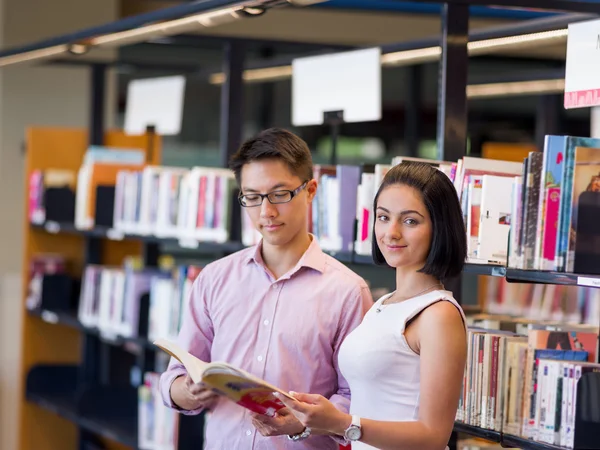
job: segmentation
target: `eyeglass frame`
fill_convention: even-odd
[[[249,194],[242,194],[241,191],[238,197],[238,201],[241,206],[245,208],[249,208],[262,206],[265,198],[272,204],[276,205],[279,204],[285,204],[291,202],[306,186],[310,180],[306,180],[302,185],[297,188],[293,190],[278,190],[270,192],[266,194],[255,193]],[[261,200],[259,204],[255,205],[244,205],[241,199],[247,195],[253,195],[260,196]],[[282,202],[274,202],[270,200],[269,196],[273,194],[279,193],[283,193],[285,192],[289,193],[291,196],[289,200]]]

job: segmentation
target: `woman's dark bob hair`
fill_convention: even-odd
[[[387,187],[398,184],[412,187],[419,192],[432,220],[432,240],[430,250],[425,265],[419,271],[433,276],[440,280],[457,276],[462,272],[467,253],[466,229],[462,215],[462,211],[456,191],[448,176],[430,164],[413,161],[405,161],[390,169],[384,178],[375,197],[373,208],[375,220],[377,204],[380,193]],[[372,244],[372,253],[375,264],[382,265],[388,265],[379,248],[375,233],[375,222],[374,220]]]

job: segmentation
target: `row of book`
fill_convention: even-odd
[[[73,223],[77,229],[86,230],[99,226],[109,227],[115,236],[126,234],[178,239],[181,246],[194,247],[200,242],[226,243],[230,238],[231,204],[234,192],[234,175],[227,169],[199,167],[188,168],[148,165],[143,150],[100,147],[88,148],[81,166],[77,171],[51,168],[33,171],[30,176],[29,217],[31,223],[40,224],[49,221]]]
[[[509,257],[509,266],[522,269],[549,270],[567,272],[600,273],[600,249],[598,245],[598,233],[595,219],[600,211],[600,139],[547,135],[545,141],[543,152],[531,152],[525,160],[522,174],[513,179],[512,196],[512,217],[518,218],[511,230]]]
[[[372,207],[374,198],[383,178],[390,168],[405,160],[418,160],[429,164],[446,174],[453,183],[461,204],[468,240],[468,259],[470,263],[498,264],[526,270],[544,270],[600,274],[600,236],[593,220],[600,212],[600,140],[567,136],[546,136],[544,148],[540,151],[530,152],[523,160],[509,161],[482,158],[464,157],[455,162],[425,160],[416,158],[396,157],[388,164],[353,166],[316,166],[315,174],[322,188],[313,203],[311,227],[326,249],[336,251],[353,251],[362,255],[369,255],[371,251],[373,216]],[[357,211],[352,218],[351,211]]]
[[[146,337],[151,341],[159,338],[176,339],[184,316],[187,310],[187,301],[193,283],[200,272],[201,268],[193,265],[181,265],[173,267],[148,268],[127,259],[122,266],[87,265],[84,270],[78,308],[78,319],[84,326],[98,330],[105,339]],[[142,323],[146,316],[140,311],[147,306],[147,323]]]
[[[482,328],[490,325],[489,318],[473,318],[468,333],[468,356],[464,376],[462,393],[456,418],[459,422],[566,448],[573,448],[575,435],[576,411],[587,406],[577,404],[578,389],[582,389],[579,380],[587,373],[600,373],[600,364],[596,364],[598,329],[594,327],[572,326],[523,320],[501,320],[497,329]]]
[[[148,372],[144,374],[144,383],[138,387],[138,444],[137,448],[141,450],[177,450],[178,444],[179,414],[164,405],[158,389],[160,374],[153,372]]]
[[[438,168],[452,181],[462,206],[468,240],[468,260],[472,263],[491,263],[529,270],[552,270],[593,274],[600,273],[600,239],[593,219],[600,211],[600,140],[567,136],[547,136],[542,152],[529,152],[524,161],[506,161],[484,158],[464,157],[454,162],[395,157],[390,164],[360,165],[315,165],[314,175],[321,186],[308,212],[309,230],[317,236],[323,249],[334,252],[354,252],[362,256],[371,254],[374,196],[384,177],[391,167],[405,160],[419,160]],[[118,233],[176,238],[182,246],[194,246],[203,241],[223,243],[229,240],[232,207],[240,207],[233,202],[236,190],[233,175],[229,170],[203,167],[186,168],[150,166],[145,163],[142,152],[94,147],[89,150],[77,175],[51,169],[31,173],[30,218],[33,223],[48,220],[47,207],[56,196],[56,189],[75,189],[75,227],[86,230],[96,225],[107,225]],[[260,237],[242,211],[242,240],[245,245],[253,245]]]
[[[580,286],[559,285],[509,282],[503,277],[487,277],[479,281],[485,283],[482,289],[480,306],[482,310],[492,314],[540,320],[550,320],[565,323],[600,325],[600,289]]]
[[[26,308],[31,311],[65,312],[75,315],[81,325],[96,330],[106,340],[146,338],[151,341],[160,338],[175,340],[179,332],[183,316],[187,313],[188,300],[193,283],[203,268],[197,265],[177,264],[168,256],[159,258],[159,267],[144,267],[140,257],[126,257],[121,265],[114,266],[91,264],[84,267],[80,284],[69,275],[70,262],[64,255],[52,254],[35,254],[30,263]]]

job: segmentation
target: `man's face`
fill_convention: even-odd
[[[261,234],[265,242],[271,245],[282,246],[289,244],[294,238],[307,229],[307,217],[308,209],[316,191],[316,184],[315,180],[310,180],[303,189],[299,192],[287,203],[272,204],[267,198],[263,198],[261,206],[248,207],[244,208],[254,226]],[[242,194],[246,195],[257,194],[266,194],[282,190],[294,191],[307,181],[293,174],[285,163],[277,159],[267,159],[252,162],[243,166],[240,177]],[[285,198],[286,194],[282,193],[281,198]]]

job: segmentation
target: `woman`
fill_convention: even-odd
[[[426,163],[404,162],[389,170],[374,200],[375,217],[373,239],[373,257],[376,263],[393,267],[396,272],[396,290],[378,300],[366,315],[362,323],[346,338],[339,351],[339,365],[352,391],[350,414],[342,413],[326,399],[318,395],[291,393],[297,400],[281,399],[307,428],[342,437],[351,442],[353,450],[371,449],[444,450],[451,434],[460,395],[467,352],[466,325],[462,310],[450,292],[444,289],[443,280],[460,274],[466,257],[466,234],[460,206],[454,187],[445,174]]]

